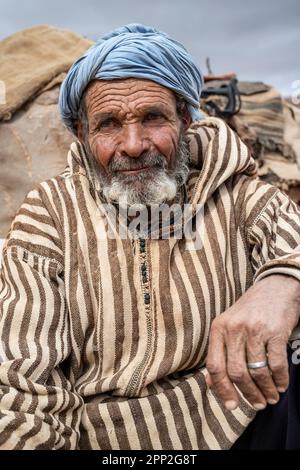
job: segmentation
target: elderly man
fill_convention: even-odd
[[[253,426],[263,437],[267,425],[272,425],[273,439],[266,447],[295,447],[295,436],[288,442],[291,428],[288,412],[293,397],[287,391],[289,376],[286,348],[291,333],[299,319],[300,241],[299,210],[283,193],[255,179],[255,164],[244,144],[220,119],[201,119],[198,106],[202,83],[201,73],[183,46],[157,30],[139,25],[128,25],[104,37],[73,65],[62,87],[60,104],[63,120],[79,139],[70,148],[67,167],[63,174],[40,185],[29,193],[15,219],[5,244],[0,282],[1,336],[0,378],[1,392],[0,447],[6,449],[226,449],[253,445]],[[153,222],[151,209],[162,205],[170,208],[173,215]],[[146,227],[136,224],[132,209],[148,214]],[[178,237],[178,227],[191,229]],[[188,215],[184,219],[180,214],[186,206]]]

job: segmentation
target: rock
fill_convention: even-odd
[[[57,104],[59,91],[59,85],[45,92],[15,114],[10,122],[0,122],[0,164],[2,170],[0,174],[0,192],[1,196],[0,215],[0,239],[5,238],[16,212],[22,203],[27,193],[40,182],[55,176],[65,169],[68,150],[74,137],[63,125],[60,120]]]

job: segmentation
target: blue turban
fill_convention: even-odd
[[[75,134],[74,122],[77,118],[81,99],[85,89],[92,80],[107,80],[133,78],[148,79],[168,88],[183,97],[187,103],[192,120],[197,120],[201,118],[199,107],[200,96],[203,84],[203,78],[201,72],[183,45],[172,39],[166,34],[156,29],[139,24],[129,24],[113,31],[100,39],[80,58],[73,64],[61,88],[59,102],[61,115],[65,125]]]

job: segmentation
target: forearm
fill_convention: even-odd
[[[61,269],[55,262],[25,251],[20,247],[11,247],[4,252],[3,265],[0,273],[2,289],[0,296],[0,449],[73,449],[77,447],[82,406],[82,399],[76,392],[68,376],[65,376],[60,366],[70,354],[71,348],[68,320],[68,312],[65,306],[64,289],[60,276]]]

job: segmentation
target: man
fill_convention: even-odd
[[[79,139],[71,147],[65,172],[30,192],[16,216],[4,248],[0,289],[2,360],[0,368],[1,394],[0,446],[5,449],[228,449],[248,432],[262,413],[280,409],[285,417],[288,381],[287,342],[299,319],[300,241],[299,210],[283,193],[255,179],[255,165],[245,145],[221,120],[212,118],[193,123],[200,118],[198,106],[202,83],[201,73],[184,47],[159,31],[139,25],[127,25],[104,37],[73,65],[62,87],[60,104],[63,120]],[[153,223],[151,210],[162,205],[170,208],[171,216]],[[147,223],[136,224],[135,209],[146,215]],[[290,422],[278,424],[288,433]],[[179,215],[185,207],[189,208],[186,219]]]

